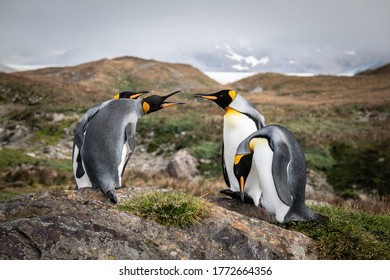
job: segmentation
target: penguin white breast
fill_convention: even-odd
[[[289,206],[285,205],[280,199],[277,193],[276,187],[273,179],[272,168],[273,156],[273,152],[270,147],[267,139],[263,138],[254,138],[253,140],[254,148],[253,161],[255,161],[259,178],[260,184],[262,191],[262,195],[261,202],[263,207],[271,214],[275,215],[278,222],[283,222],[285,216],[289,210]]]
[[[76,181],[76,185],[78,189],[88,187],[92,187],[92,184],[86,172],[86,171],[83,160],[81,158],[81,163],[82,165],[84,170],[84,174],[81,178],[77,178],[76,173],[78,162],[77,164],[77,159],[79,152],[79,150],[77,146],[75,144],[73,152],[73,168],[74,176]]]
[[[123,146],[122,150],[121,161],[119,165],[118,164],[118,169],[119,187],[122,185],[122,176],[123,170],[125,167],[125,166],[127,159],[128,155],[130,151],[128,144],[128,142],[126,141]]]
[[[233,171],[234,158],[237,151],[238,145],[249,135],[257,130],[257,128],[253,120],[241,113],[233,109],[228,108],[224,116],[223,140],[224,144],[224,158],[226,166],[227,173],[229,178],[230,186],[232,191],[239,191],[239,185]]]

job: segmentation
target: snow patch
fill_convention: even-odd
[[[242,79],[256,74],[255,72],[205,72],[203,73],[219,83],[224,85],[226,84],[235,82]]]

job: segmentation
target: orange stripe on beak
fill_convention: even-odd
[[[245,183],[244,178],[242,175],[240,178],[240,192],[244,192],[244,187]]]
[[[211,100],[215,100],[218,98],[215,96],[201,96],[202,98]]]

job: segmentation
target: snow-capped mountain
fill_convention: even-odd
[[[319,75],[353,75],[358,72],[390,62],[390,57],[376,57],[372,54],[360,53],[358,49],[354,48],[343,50],[337,50],[332,48],[318,47],[311,49],[307,48],[303,48],[298,52],[295,50],[290,52],[273,49],[263,50],[252,47],[229,44],[219,44],[207,50],[198,51],[191,54],[191,64],[205,72],[243,72],[254,73],[273,72],[286,74]]]

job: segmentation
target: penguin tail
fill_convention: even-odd
[[[118,201],[117,197],[115,193],[115,192],[114,188],[113,190],[108,190],[105,194],[109,199],[112,202],[110,203],[117,204],[118,202]]]

